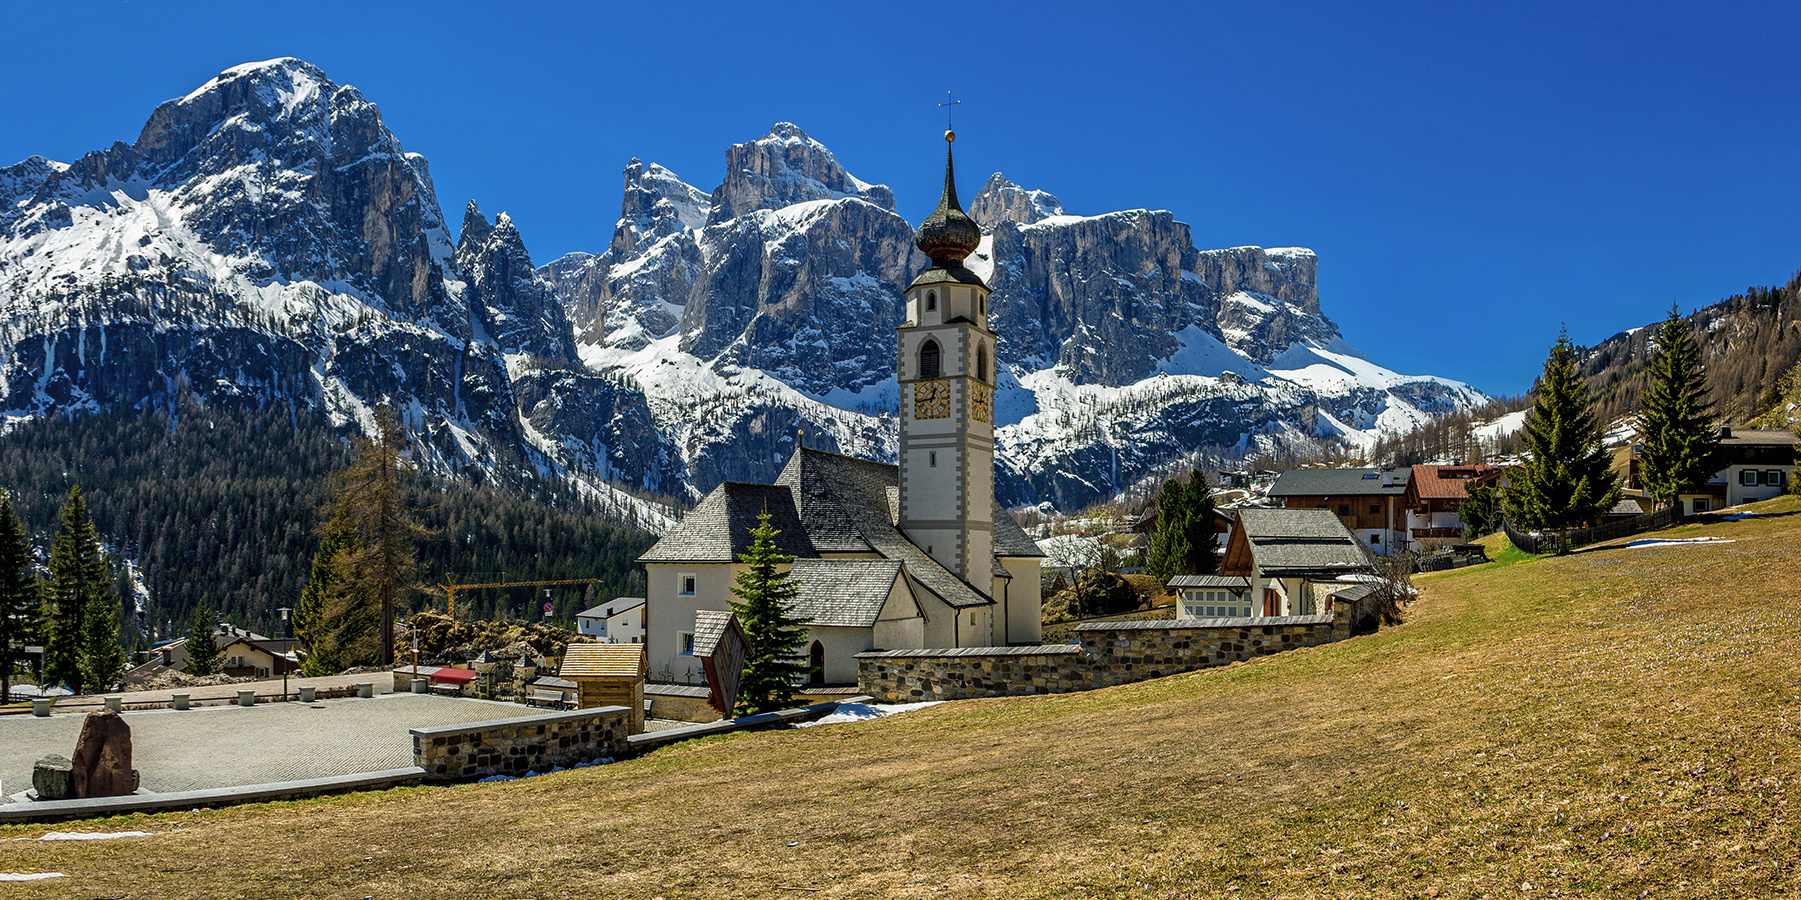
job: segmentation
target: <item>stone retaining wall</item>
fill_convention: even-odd
[[[1072,692],[1124,684],[1246,660],[1287,650],[1333,642],[1350,636],[1349,616],[1316,615],[1300,617],[1092,622],[1077,626],[1078,643],[1025,647],[874,651],[859,654],[859,690],[885,703]]]
[[[708,723],[718,721],[724,717],[709,702],[710,693],[708,688],[677,685],[647,684],[645,688],[645,698],[651,701],[650,715],[656,718],[697,723]]]
[[[443,783],[478,779],[494,775],[517,775],[609,757],[617,758],[626,752],[632,712],[625,707],[611,706],[500,720],[412,729],[415,765],[424,769],[426,781]]]

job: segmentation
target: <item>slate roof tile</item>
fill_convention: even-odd
[[[1399,496],[1405,493],[1412,471],[1405,467],[1388,469],[1370,468],[1333,469],[1325,468],[1292,469],[1282,472],[1270,490],[1270,497],[1377,496]]]
[[[800,592],[793,609],[794,614],[809,619],[812,625],[827,626],[869,627],[874,625],[902,569],[902,562],[892,559],[809,559],[796,561],[791,568],[791,576],[798,584]]]
[[[1369,567],[1369,554],[1337,517],[1325,509],[1272,509],[1240,508],[1239,513],[1240,526],[1250,544],[1256,565],[1265,574],[1294,574],[1363,571]]]

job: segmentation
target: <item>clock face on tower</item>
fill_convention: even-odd
[[[916,419],[936,419],[949,417],[950,392],[948,384],[941,380],[916,382],[914,394],[914,415]]]
[[[987,385],[980,382],[972,382],[971,416],[976,421],[992,424],[992,389]]]

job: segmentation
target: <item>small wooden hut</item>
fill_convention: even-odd
[[[631,709],[631,734],[641,733],[644,729],[644,687],[647,676],[647,662],[643,644],[570,643],[562,662],[560,677],[576,684],[577,708],[584,709],[616,705]]]

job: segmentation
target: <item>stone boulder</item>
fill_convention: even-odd
[[[34,766],[32,780],[38,800],[60,800],[73,799],[75,796],[72,777],[72,764],[70,760],[55,754],[38,759]]]
[[[119,714],[111,710],[103,710],[88,714],[77,742],[72,763],[74,792],[77,798],[88,798],[131,795],[136,788],[135,774],[132,768],[132,749],[130,727]]]

